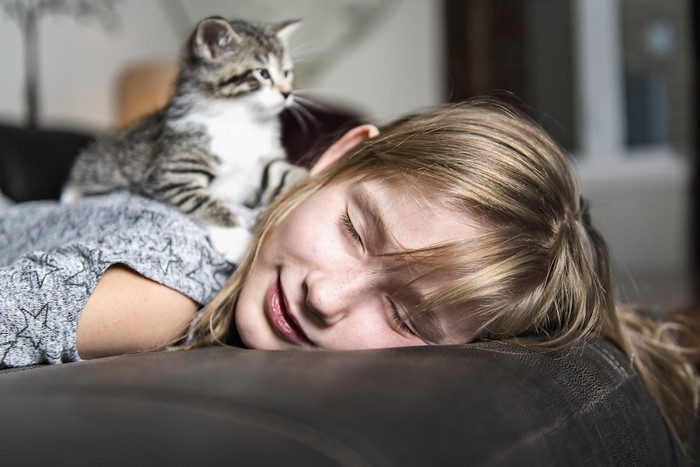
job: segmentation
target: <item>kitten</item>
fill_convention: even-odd
[[[99,139],[77,157],[61,199],[65,203],[84,196],[104,193],[117,189],[127,189],[175,206],[208,228],[212,244],[230,260],[236,262],[246,246],[249,235],[244,220],[233,212],[232,208],[244,213],[267,203],[282,190],[306,176],[306,170],[286,162],[278,116],[292,101],[292,63],[287,49],[289,36],[298,25],[298,21],[268,24],[211,17],[200,22],[185,45],[180,64],[180,70],[171,99],[163,109],[139,121],[124,132]]]

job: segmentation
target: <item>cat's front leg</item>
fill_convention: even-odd
[[[205,193],[196,203],[203,203],[196,209],[190,211],[186,205],[180,208],[194,219],[206,225],[212,225],[228,229],[233,228],[243,228],[243,222],[225,203],[209,193]]]
[[[204,225],[214,225],[227,228],[242,227],[242,222],[225,203],[214,196],[205,189],[197,189],[181,196],[169,196],[159,197],[154,194],[155,198],[165,202],[174,206],[189,216],[194,220]]]
[[[255,201],[247,203],[254,206],[263,206],[267,205],[278,196],[284,193],[297,184],[308,177],[308,170],[292,163],[283,158],[278,158],[270,161],[264,169],[263,178],[260,184],[259,192]]]

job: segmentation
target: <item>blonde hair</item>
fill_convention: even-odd
[[[306,181],[273,204],[261,220],[254,246],[219,294],[205,307],[194,325],[190,348],[224,342],[230,334],[237,297],[267,234],[302,201],[325,185],[348,179],[385,179],[398,176],[429,192],[430,196],[467,215],[478,222],[480,234],[447,245],[404,253],[405,263],[426,265],[430,272],[444,272],[452,278],[420,304],[415,313],[445,304],[462,306],[466,314],[477,316],[482,326],[477,338],[507,340],[538,349],[557,348],[604,336],[619,346],[632,361],[659,408],[681,450],[697,405],[698,387],[695,371],[666,327],[616,304],[606,242],[592,224],[567,157],[541,128],[516,111],[492,100],[479,100],[457,105],[441,107],[407,117],[385,128],[380,135],[357,146],[329,168]]]

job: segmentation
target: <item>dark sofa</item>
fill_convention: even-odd
[[[484,342],[463,346],[410,348],[346,352],[269,352],[232,348],[147,353],[61,365],[0,371],[0,458],[3,465],[101,466],[256,465],[333,465],[412,466],[435,465],[674,465],[680,462],[669,435],[649,394],[620,351],[607,342],[595,342],[572,349],[537,353],[508,343]],[[0,132],[0,188],[14,200],[55,197],[75,151],[90,140],[91,136],[4,128]]]
[[[601,343],[566,351],[538,354],[510,345],[495,342],[456,347],[428,347],[346,352],[269,352],[230,348],[151,353],[22,370],[0,372],[2,460],[4,465],[137,466],[259,465],[426,466],[460,465],[665,466],[676,464],[672,444],[657,411],[641,383],[614,347]]]

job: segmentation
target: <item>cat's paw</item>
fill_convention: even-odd
[[[61,194],[60,199],[60,203],[65,204],[71,203],[83,197],[83,194],[81,190],[74,186],[69,185],[64,188]]]
[[[248,230],[242,227],[231,227],[208,226],[207,229],[210,241],[214,248],[231,263],[239,264],[252,241],[253,236]]]

